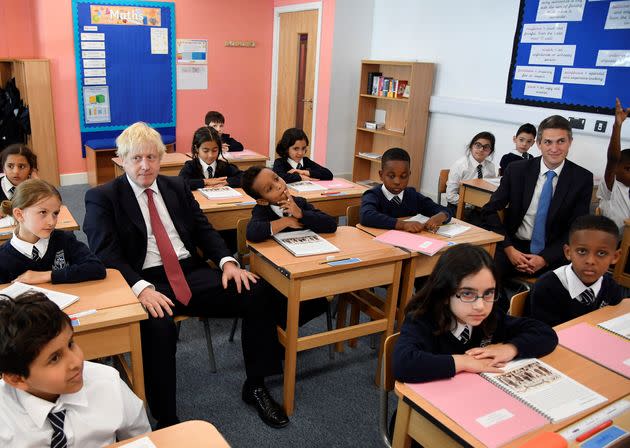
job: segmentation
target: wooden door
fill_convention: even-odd
[[[317,43],[318,11],[314,10],[280,14],[280,24],[278,62],[278,68],[275,141],[278,142],[286,129],[294,127],[302,128],[310,139],[312,139],[314,90]]]

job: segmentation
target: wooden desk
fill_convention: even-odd
[[[343,194],[330,196],[326,195],[322,195],[322,191],[310,192],[300,192],[290,189],[290,193],[295,196],[299,196],[304,198],[316,208],[332,216],[337,217],[345,216],[347,207],[355,205],[360,205],[362,195],[370,187],[354,183],[354,188],[335,190]]]
[[[205,421],[194,420],[184,422],[162,429],[110,445],[108,447],[123,447],[127,444],[143,437],[147,437],[159,448],[177,448],[181,447],[192,448],[229,448],[230,446],[216,428],[211,424]]]
[[[461,446],[484,447],[481,443],[446,415],[404,384],[397,382],[395,387],[396,393],[399,397],[395,431],[392,447],[396,448],[407,446],[411,437],[426,447],[457,447]],[[630,392],[630,381],[562,347],[558,347],[550,354],[540,359],[608,399],[605,403],[557,423],[553,424],[548,424],[537,430],[520,437],[505,445],[505,447],[518,447],[527,440],[543,431],[556,431],[567,426],[625,396]]]
[[[630,297],[621,301],[618,305],[612,306],[606,306],[604,307],[581,316],[554,327],[554,330],[559,331],[580,323],[587,323],[595,326],[604,321],[612,319],[630,312]]]
[[[239,170],[243,171],[252,166],[266,166],[269,157],[248,149],[244,149],[243,151],[229,152],[223,152],[223,158],[230,163],[237,166]],[[192,153],[186,153],[187,157],[192,157]]]
[[[333,234],[322,234],[323,237],[339,248],[340,252],[333,254],[336,259],[355,257],[360,258],[360,262],[333,267],[326,264],[327,254],[304,257],[295,257],[272,239],[261,243],[248,243],[251,249],[250,261],[251,271],[257,273],[288,298],[286,330],[278,329],[279,341],[285,346],[284,387],[284,407],[288,415],[293,414],[297,352],[375,333],[383,333],[382,341],[393,332],[394,320],[402,262],[409,254],[397,248],[375,241],[367,234],[353,227],[342,226]],[[298,321],[300,302],[326,296],[344,293],[388,284],[385,306],[385,314],[383,318],[360,324],[324,332],[304,337],[298,336]]]
[[[236,188],[243,196],[239,198],[207,199],[202,193],[197,190],[193,191],[193,196],[198,203],[202,211],[206,216],[208,220],[216,230],[236,229],[236,225],[239,219],[244,218],[251,218],[252,210],[255,205],[255,200],[251,197],[245,194],[241,188]]]
[[[77,295],[81,298],[63,311],[70,315],[86,310],[97,309],[96,313],[78,318],[80,324],[74,327],[75,340],[81,348],[87,360],[130,352],[131,356],[131,368],[123,365],[132,385],[132,389],[141,399],[145,400],[143,369],[139,321],[147,319],[146,312],[118,270],[108,269],[106,279],[69,284],[52,284],[48,283],[37,285],[47,289]],[[0,284],[0,289],[6,286]]]
[[[400,290],[400,301],[397,319],[400,327],[404,319],[404,310],[413,294],[414,290],[414,282],[415,278],[427,276],[431,273],[442,253],[451,246],[447,246],[433,256],[429,256],[416,252],[411,251],[411,257],[404,262]],[[504,237],[498,234],[456,219],[452,219],[453,223],[462,224],[472,228],[463,233],[452,238],[444,237],[440,235],[422,231],[421,235],[432,238],[445,241],[451,241],[458,244],[467,243],[482,247],[493,257],[496,247],[496,243],[502,241]],[[387,229],[382,229],[365,226],[359,224],[355,226],[373,236],[378,236],[388,231]]]
[[[167,176],[178,176],[185,162],[189,160],[185,153],[173,152],[164,154],[160,163],[160,174]],[[111,159],[114,166],[114,174],[116,178],[124,173],[122,165],[122,159],[119,157],[115,157]]]
[[[66,206],[62,204],[60,211],[57,222],[56,229],[70,231],[79,230],[80,228],[78,224]],[[7,240],[12,237],[15,226],[10,226],[6,227],[0,227],[0,241]]]
[[[483,207],[489,200],[492,194],[499,187],[483,179],[473,179],[469,180],[461,181],[459,192],[459,200],[455,218],[462,219],[465,204],[470,204],[479,207]]]

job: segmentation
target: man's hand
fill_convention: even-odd
[[[250,290],[250,282],[257,283],[258,276],[250,272],[239,268],[234,262],[228,261],[223,266],[222,282],[224,289],[227,289],[230,280],[234,280],[237,288],[237,292],[241,294],[241,284],[243,284],[247,290]]]
[[[51,271],[38,271],[28,270],[12,281],[15,282],[20,282],[28,284],[39,284],[44,283],[51,282]]]
[[[164,317],[164,310],[171,317],[173,314],[171,307],[175,307],[173,301],[166,296],[150,287],[145,287],[138,296],[139,301],[154,318],[160,317]]]
[[[534,274],[543,268],[548,264],[544,259],[544,258],[539,255],[531,254],[524,254],[527,260],[528,270],[527,272],[530,274]]]
[[[525,273],[529,273],[530,266],[529,266],[527,257],[524,253],[518,250],[514,246],[510,246],[504,249],[506,255],[510,261],[513,266],[518,270]]]

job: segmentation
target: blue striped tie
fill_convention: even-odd
[[[51,439],[50,448],[67,448],[67,439],[63,429],[66,410],[62,410],[57,412],[50,412],[47,417],[51,424],[53,429],[53,434]]]
[[[544,184],[540,195],[533,228],[530,249],[531,253],[536,254],[540,253],[545,248],[546,232],[546,224],[549,207],[553,196],[553,179],[556,175],[555,171],[550,170],[545,173],[546,177],[547,177]]]

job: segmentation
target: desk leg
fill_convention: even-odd
[[[284,381],[283,394],[284,408],[287,415],[292,415],[294,410],[294,400],[296,376],[297,343],[298,335],[299,313],[299,292],[300,290],[299,281],[291,282],[289,289],[286,326],[285,362],[284,369]]]
[[[382,335],[379,349],[377,369],[376,368],[375,384],[380,386],[381,375],[382,359],[385,341],[393,332],[394,324],[394,320],[396,316],[397,305],[399,294],[399,288],[402,265],[402,261],[396,262],[393,274],[392,283],[388,286],[385,305],[385,314],[387,321],[386,329]]]
[[[411,439],[408,433],[411,409],[409,405],[401,398],[399,398],[394,433],[392,443],[392,448],[409,448],[411,443]]]
[[[418,257],[413,257],[404,261],[403,264],[402,275],[400,289],[400,293],[399,308],[397,318],[397,327],[399,331],[404,320],[406,307],[413,295],[414,289],[416,266]]]
[[[141,399],[146,402],[143,372],[143,366],[140,331],[140,326],[139,322],[132,323],[129,328],[131,351],[130,355],[131,357],[133,379],[132,384],[134,393]]]
[[[459,199],[457,207],[456,216],[455,215],[456,218],[461,220],[463,215],[465,200],[466,186],[462,184],[459,189]]]

